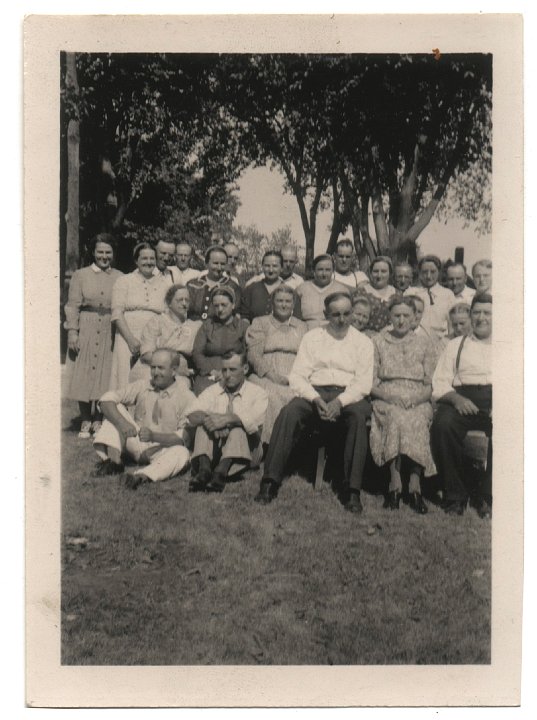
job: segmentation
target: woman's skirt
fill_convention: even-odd
[[[79,339],[80,349],[77,355],[68,352],[66,363],[66,373],[70,380],[68,394],[70,399],[82,402],[88,402],[99,399],[109,388],[112,360],[112,347],[111,314],[86,311],[82,310],[80,314],[79,325]]]
[[[132,355],[126,342],[117,330],[115,333],[109,389],[113,390],[124,387],[129,383]],[[155,313],[149,310],[135,310],[133,311],[125,311],[124,316],[125,320],[131,332],[136,338],[140,339],[142,331],[145,325],[151,318],[155,316]]]
[[[423,467],[425,476],[435,475],[436,471],[431,452],[430,439],[430,428],[432,420],[432,406],[430,402],[422,403],[413,408],[406,409],[384,401],[376,399],[372,403],[372,416],[370,438],[370,446],[373,459],[378,466],[382,466],[400,455],[405,455],[417,464]],[[422,386],[412,381],[398,380],[382,383],[381,387],[390,389],[400,397],[412,402],[417,396],[417,392]]]

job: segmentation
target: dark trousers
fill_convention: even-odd
[[[492,422],[490,414],[492,403],[492,386],[473,386],[467,385],[456,389],[458,393],[470,399],[480,409],[477,415],[460,415],[451,404],[438,403],[431,430],[433,456],[444,487],[447,502],[465,502],[468,498],[469,493],[462,474],[463,462],[463,443],[466,433],[471,430],[483,431],[489,438],[487,468],[477,490],[477,495],[490,502],[492,498]]]
[[[343,445],[343,469],[345,482],[353,489],[360,490],[367,451],[368,440],[366,422],[371,414],[371,404],[365,400],[345,406],[335,423],[321,420],[314,404],[302,398],[294,398],[281,411],[274,425],[264,465],[264,479],[270,479],[279,485],[288,472],[289,460],[296,445],[307,435],[316,430],[325,438],[341,434]],[[326,391],[322,388],[316,388],[323,399],[328,402],[343,391]],[[311,447],[311,452],[316,452],[316,448]]]

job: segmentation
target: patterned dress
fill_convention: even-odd
[[[368,325],[368,329],[378,332],[390,324],[390,315],[388,307],[388,303],[391,298],[396,292],[395,288],[389,285],[381,291],[377,290],[369,283],[364,283],[358,288],[357,293],[366,296],[370,303],[371,307],[371,312]]]
[[[76,356],[68,352],[67,371],[71,376],[68,394],[69,398],[82,402],[88,402],[99,399],[108,388],[110,378],[112,355],[111,306],[112,288],[116,280],[123,275],[120,271],[112,268],[103,272],[95,264],[74,272],[70,284],[68,301],[65,307],[66,320],[64,325],[67,330],[78,330],[80,350]]]
[[[379,399],[374,399],[372,403],[373,411],[370,438],[371,453],[376,464],[382,466],[401,454],[405,455],[424,468],[426,476],[434,475],[436,471],[430,450],[430,427],[432,420],[432,406],[430,401],[406,409]],[[399,397],[414,401],[424,386],[430,385],[435,367],[435,353],[430,343],[425,338],[417,336],[412,330],[403,338],[396,338],[389,332],[382,332],[373,338],[375,354],[373,387],[388,389]]]
[[[122,313],[131,332],[136,338],[140,339],[144,327],[151,318],[165,310],[164,296],[170,285],[168,281],[160,272],[147,280],[138,269],[119,278],[113,286],[112,295],[112,321],[118,320]],[[115,335],[110,382],[110,390],[122,388],[128,384],[131,365],[131,353],[126,342],[117,330]]]
[[[292,316],[287,322],[280,322],[271,315],[255,318],[246,333],[248,359],[253,371],[249,377],[250,381],[264,388],[267,393],[269,400],[262,433],[262,442],[269,443],[274,423],[280,411],[294,396],[288,385],[277,384],[267,378],[267,373],[271,371],[279,374],[288,377],[296,356],[302,338],[307,331],[307,324]]]

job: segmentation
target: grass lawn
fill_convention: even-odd
[[[431,503],[428,516],[418,517],[405,506],[395,513],[382,509],[382,495],[362,493],[365,512],[360,518],[345,512],[327,485],[318,493],[303,479],[295,476],[286,481],[276,501],[266,508],[252,502],[259,485],[259,472],[253,472],[218,495],[188,494],[189,473],[165,483],[143,486],[133,493],[120,485],[118,479],[90,479],[95,460],[90,441],[78,439],[71,421],[77,414],[76,404],[64,400],[62,515],[63,549],[62,596],[62,660],[64,664],[106,665],[287,664],[469,664],[490,662],[491,552],[490,522],[480,520],[472,509],[462,517],[447,516]]]

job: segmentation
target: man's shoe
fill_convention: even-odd
[[[409,500],[409,505],[412,510],[418,514],[422,515],[427,514],[428,510],[427,506],[424,501],[421,494],[422,493],[414,492],[410,493]]]
[[[492,509],[488,502],[484,499],[481,499],[478,504],[476,508],[478,516],[482,519],[490,519],[492,516]]]
[[[359,514],[363,512],[363,507],[360,498],[360,493],[355,492],[351,492],[349,499],[345,505],[345,510],[352,513]]]
[[[115,475],[121,475],[124,471],[124,465],[113,462],[108,458],[100,462],[96,467],[90,474],[90,477],[95,478],[100,478]]]
[[[145,475],[140,473],[134,474],[127,473],[123,474],[121,479],[124,480],[125,487],[131,490],[137,490],[140,485],[150,483],[151,479]]]
[[[205,469],[201,469],[194,478],[190,481],[189,486],[189,492],[205,492],[212,478],[212,471]]]
[[[218,473],[214,473],[208,484],[205,487],[206,492],[219,493],[223,492],[225,488],[226,480],[225,476]]]
[[[91,422],[89,421],[84,421],[81,423],[81,427],[77,437],[80,439],[89,439],[91,436]]]
[[[399,510],[401,497],[401,493],[398,489],[394,491],[389,491],[386,497],[383,507],[387,509],[394,510]]]
[[[266,505],[270,503],[276,497],[277,491],[277,487],[273,481],[264,479],[261,482],[259,491],[257,495],[255,496],[254,501],[258,503]]]
[[[464,514],[466,503],[462,501],[447,501],[447,502],[444,508],[444,512],[449,515],[456,515],[461,516]]]

